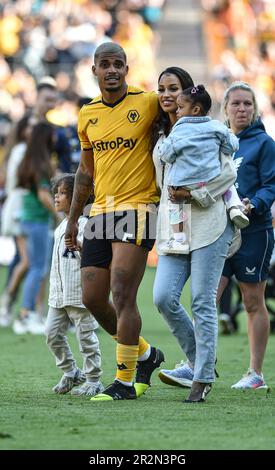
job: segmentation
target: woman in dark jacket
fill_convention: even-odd
[[[225,93],[223,103],[223,109],[228,125],[239,139],[239,149],[234,155],[237,172],[237,179],[235,185],[239,195],[245,205],[245,211],[250,220],[250,225],[242,230],[242,245],[238,252],[231,258],[226,261],[218,293],[219,297],[233,275],[235,275],[242,293],[243,303],[248,316],[248,333],[250,349],[250,364],[247,374],[231,387],[235,389],[267,389],[262,372],[262,366],[269,333],[269,316],[265,304],[264,295],[270,260],[274,244],[271,213],[270,209],[275,197],[275,143],[271,137],[267,135],[263,124],[259,116],[255,93],[249,85],[243,82],[233,82]]]

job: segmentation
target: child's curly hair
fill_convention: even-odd
[[[57,193],[59,187],[63,184],[67,194],[68,199],[71,203],[73,195],[74,186],[75,180],[75,175],[73,174],[64,174],[53,181],[52,187],[52,191],[54,195]],[[86,205],[94,203],[93,202],[94,198],[92,194],[91,194],[88,199],[86,203]]]
[[[57,193],[59,187],[63,184],[67,194],[67,196],[71,203],[72,199],[75,179],[75,175],[73,174],[64,174],[53,181],[52,188],[53,196]]]

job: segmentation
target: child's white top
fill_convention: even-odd
[[[81,276],[80,273],[80,255],[79,251],[69,251],[65,245],[65,233],[67,225],[67,219],[64,219],[56,229],[54,235],[54,242],[50,278],[49,300],[48,303],[50,307],[61,308],[68,306],[75,306],[84,308],[82,301]],[[87,217],[81,216],[78,221],[79,224],[78,241],[82,246],[84,230],[87,221]]]

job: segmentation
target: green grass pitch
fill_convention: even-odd
[[[219,336],[218,359],[218,369],[220,374],[205,404],[184,404],[182,400],[187,397],[188,390],[162,384],[154,372],[151,389],[137,401],[93,403],[84,397],[80,398],[69,395],[57,396],[50,390],[60,379],[60,372],[56,369],[53,357],[46,347],[44,338],[30,335],[15,336],[10,329],[0,329],[0,378],[0,449],[84,449],[88,450],[121,449],[179,450],[202,449],[275,449],[275,393],[240,392],[231,390],[230,385],[239,379],[248,366],[248,348],[245,321],[245,315],[241,313],[242,321],[240,334],[228,337]],[[148,267],[139,294],[139,305],[143,320],[143,335],[150,342],[163,350],[166,357],[165,367],[169,368],[183,358],[179,347],[152,302],[152,288],[155,270]],[[101,344],[104,374],[102,378],[105,385],[113,381],[115,366],[115,343],[101,329],[99,336]],[[271,335],[267,351],[264,369],[266,381],[271,387],[275,385],[275,338]],[[80,366],[81,360],[74,336],[70,334],[69,339]],[[190,309],[189,290],[187,286],[183,296],[184,304]],[[3,285],[4,271],[0,270],[0,284]]]

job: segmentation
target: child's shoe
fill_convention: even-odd
[[[242,229],[249,225],[249,220],[247,216],[237,207],[232,207],[229,211],[229,216],[231,220],[237,228]]]
[[[162,249],[163,253],[168,254],[172,253],[179,254],[189,254],[190,250],[190,246],[189,246],[188,242],[181,242],[171,238],[167,243],[166,245],[167,246]]]
[[[72,390],[73,387],[82,383],[85,382],[86,378],[85,375],[81,369],[77,368],[76,372],[74,376],[74,377],[67,376],[64,374],[58,384],[52,388],[52,392],[53,391],[58,394],[65,394]]]
[[[77,396],[89,396],[91,397],[96,395],[102,392],[105,388],[101,382],[100,381],[96,382],[90,382],[86,381],[86,382],[81,385],[81,386],[74,388],[71,392],[72,395]]]

